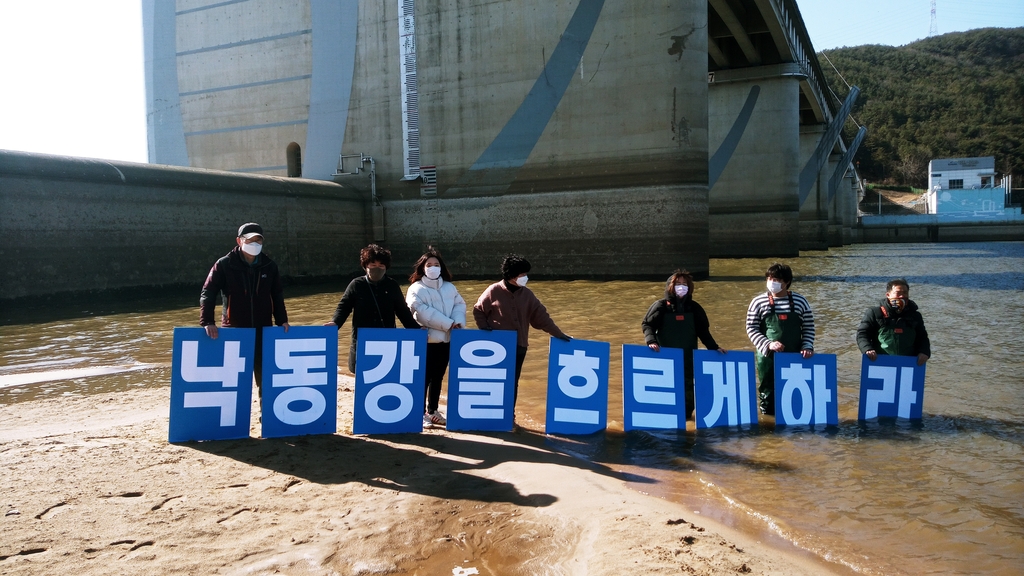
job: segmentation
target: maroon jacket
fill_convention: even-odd
[[[211,269],[203,287],[200,300],[201,315],[200,326],[215,324],[214,313],[219,293],[224,293],[222,327],[259,328],[273,325],[272,316],[278,326],[288,322],[283,295],[283,290],[277,265],[265,254],[261,254],[256,264],[252,267],[243,259],[240,248],[236,246],[233,250],[216,262]]]
[[[473,309],[473,314],[479,329],[514,330],[518,333],[517,346],[528,347],[529,327],[533,327],[543,330],[556,337],[564,337],[564,333],[560,330],[550,317],[545,308],[529,288],[523,287],[511,291],[503,280],[491,285],[482,293]]]

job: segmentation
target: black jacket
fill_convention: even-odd
[[[283,290],[277,265],[265,254],[259,255],[255,265],[251,266],[243,259],[240,248],[236,246],[233,250],[216,262],[211,269],[203,287],[200,300],[201,315],[200,326],[215,324],[214,316],[218,295],[223,293],[224,297],[222,327],[257,328],[273,325],[272,316],[277,326],[288,322],[283,295]]]
[[[674,296],[670,299],[663,298],[653,303],[642,322],[642,327],[647,345],[658,343],[657,332],[661,325],[662,317],[666,314],[673,313],[692,313],[694,317],[694,327],[697,336],[708,350],[717,350],[719,347],[712,336],[709,329],[709,320],[703,308],[693,300],[688,293],[684,298],[680,300]]]
[[[878,338],[879,329],[884,325],[893,327],[906,326],[915,329],[915,335],[912,355],[923,354],[931,357],[930,341],[917,305],[912,301],[908,300],[902,312],[898,313],[889,303],[887,298],[883,298],[878,306],[871,307],[865,313],[857,331],[857,344],[862,353],[873,350],[879,353],[884,353]]]
[[[405,328],[420,328],[407,305],[399,284],[388,275],[373,285],[365,275],[356,278],[351,281],[340,300],[333,317],[333,322],[340,328],[352,313],[352,333],[354,342],[359,328],[396,328],[396,315]]]

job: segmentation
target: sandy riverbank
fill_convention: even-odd
[[[777,551],[678,505],[631,491],[617,472],[550,450],[539,431],[524,430],[515,434],[465,434],[434,430],[419,434],[372,437],[351,437],[351,378],[344,379],[339,405],[340,434],[269,440],[257,439],[172,445],[167,442],[168,391],[164,388],[0,406],[0,522],[0,574],[342,574],[502,575],[525,574],[823,574],[827,569],[800,556]]]

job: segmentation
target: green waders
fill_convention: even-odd
[[[914,344],[916,337],[916,330],[912,327],[908,326],[900,318],[883,324],[879,327],[878,338],[883,353],[889,355],[907,356],[916,355],[914,352]]]
[[[770,300],[771,304],[771,312],[762,321],[762,329],[769,341],[780,341],[784,347],[784,352],[800,352],[802,343],[802,317],[794,312],[792,296],[789,296],[790,312],[779,314],[775,312],[774,300]],[[774,383],[774,353],[770,351],[767,356],[763,355],[758,351],[756,355],[756,369],[758,380],[758,394],[762,413],[769,415],[775,415]]]
[[[657,333],[657,339],[660,347],[681,348],[684,352],[684,394],[688,417],[692,417],[694,410],[694,384],[693,351],[697,346],[697,338],[693,312],[676,312],[670,309],[662,316],[661,325]]]

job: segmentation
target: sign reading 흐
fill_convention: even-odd
[[[607,421],[609,343],[580,340],[565,341],[552,337],[549,346],[547,407],[546,412],[546,433],[567,434],[590,434],[605,429]]]
[[[338,333],[334,326],[293,327],[286,332],[280,327],[263,328],[263,353],[262,436],[266,438],[315,434],[333,434],[337,428],[337,365]]]
[[[625,345],[622,349],[624,431],[643,429],[685,429],[687,409],[685,405],[683,350],[676,348],[663,348],[657,353],[645,345]]]
[[[917,356],[902,356],[878,355],[875,361],[871,361],[866,355],[862,357],[860,396],[858,419],[862,421],[882,417],[893,417],[914,420],[921,420],[925,375],[925,365],[917,365]]]
[[[774,353],[775,377],[775,408],[776,424],[780,426],[793,425],[838,425],[836,356],[831,354],[814,354],[811,358],[805,359],[798,353]]]
[[[255,329],[225,328],[218,330],[218,339],[211,339],[202,328],[175,328],[173,338],[171,394],[169,422],[169,442],[247,438],[249,436]]]
[[[718,351],[694,350],[695,404],[695,421],[698,429],[722,426],[748,426],[758,423],[757,414],[756,387],[753,352],[737,351],[730,351],[723,355]]]
[[[514,381],[517,337],[516,332],[503,330],[491,331],[460,329],[451,331],[451,347],[448,377],[448,409],[447,430],[510,431],[513,426]]]
[[[421,432],[425,393],[425,376],[424,371],[427,337],[426,331],[420,330],[389,328],[361,328],[358,332],[355,395],[355,402],[353,414],[353,434],[367,434]]]

